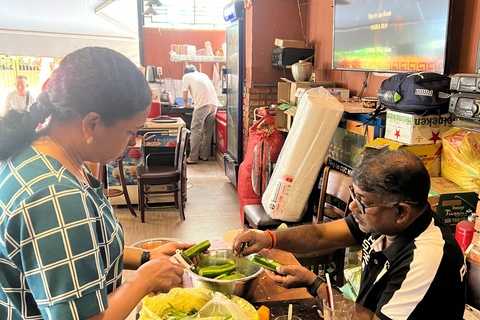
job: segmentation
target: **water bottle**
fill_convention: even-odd
[[[473,236],[475,232],[475,221],[476,215],[477,214],[473,213],[468,216],[468,220],[465,220],[461,221],[456,225],[455,238],[459,244],[462,250],[462,252],[465,252],[469,245],[471,244]]]
[[[377,98],[381,101],[393,103],[395,103],[401,100],[401,95],[395,91],[387,90],[378,90],[377,93]]]

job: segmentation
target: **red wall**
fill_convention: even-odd
[[[181,79],[183,75],[183,71],[184,63],[177,63],[171,62],[169,53],[171,49],[171,44],[182,44],[195,45],[197,50],[205,48],[205,42],[210,41],[214,52],[218,49],[222,49],[222,43],[226,42],[225,30],[204,30],[172,29],[150,28],[143,27],[143,38],[144,60],[145,66],[152,65],[162,67],[163,77],[166,78]],[[197,70],[202,71],[212,78],[213,63],[209,62],[204,62],[200,63],[190,63],[196,66]]]
[[[286,76],[293,80],[290,70],[277,70],[271,66],[271,56],[272,52],[275,47],[275,38],[291,40],[304,40],[300,23],[297,0],[254,0],[250,9],[246,9],[246,84],[248,88],[255,84],[274,84],[280,81],[280,78]],[[307,0],[299,0],[303,19],[304,27],[307,28]]]

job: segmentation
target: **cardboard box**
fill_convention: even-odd
[[[365,126],[363,122],[361,122],[353,120],[347,120],[346,123],[346,130],[361,136],[363,137],[365,135],[365,131],[367,131],[366,137],[366,141],[364,142],[368,143],[372,142],[374,139],[383,137],[385,128],[381,126],[369,125],[367,130],[367,126]]]
[[[433,144],[441,142],[441,135],[452,127],[453,118],[450,114],[440,115],[442,116],[434,115],[426,116],[422,117],[410,114],[389,110],[387,109],[385,138],[407,144]]]
[[[441,165],[440,161],[441,157],[442,144],[440,143],[435,144],[415,145],[408,145],[393,141],[383,138],[378,138],[365,145],[367,152],[370,150],[370,152],[374,149],[381,149],[385,147],[388,147],[393,150],[399,148],[403,148],[412,153],[418,156],[423,162],[429,173],[430,177],[436,177],[440,176],[441,169]]]
[[[428,201],[432,208],[446,225],[450,227],[451,231],[455,233],[455,228],[457,223],[468,218],[469,214],[475,211],[475,206],[478,200],[478,195],[474,192],[469,191],[462,188],[453,182],[442,177],[431,178],[431,186],[428,198]]]
[[[281,47],[303,48],[307,48],[307,47],[304,41],[298,40],[289,40],[275,38],[275,45]]]
[[[300,88],[305,89],[309,89],[322,86],[325,87],[329,87],[334,88],[334,83],[329,81],[311,82],[294,82],[285,78],[281,78],[284,82],[279,82],[278,85],[277,101],[280,103],[288,103],[292,105],[297,105],[297,101],[295,97],[296,90]]]
[[[330,92],[340,92],[340,96],[342,101],[348,101],[350,97],[350,91],[351,90],[342,88],[338,88],[334,87],[336,88],[328,88],[327,90]]]

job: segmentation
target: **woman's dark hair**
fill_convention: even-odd
[[[112,126],[120,120],[127,120],[139,112],[145,110],[151,102],[152,95],[151,90],[143,74],[131,61],[121,54],[110,49],[98,47],[87,47],[75,51],[64,57],[59,66],[52,74],[35,103],[30,107],[30,112],[20,113],[14,110],[9,110],[4,117],[0,117],[0,160],[4,160],[10,157],[25,144],[33,142],[37,137],[35,130],[38,124],[43,122],[51,115],[51,121],[60,122],[67,122],[77,117],[82,118],[92,111],[98,113],[106,126]]]
[[[362,162],[353,170],[351,176],[354,184],[363,190],[381,196],[383,203],[401,201],[410,201],[417,202],[416,207],[422,208],[426,205],[430,188],[430,178],[428,172],[420,158],[412,153],[402,149],[390,150],[386,147],[376,152],[373,151],[364,153]]]

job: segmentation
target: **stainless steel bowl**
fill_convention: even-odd
[[[131,247],[141,248],[143,249],[147,249],[149,250],[154,248],[155,247],[159,247],[157,246],[159,245],[155,246],[155,244],[160,243],[164,244],[169,243],[186,243],[186,241],[174,238],[152,238],[148,239],[145,239],[137,242],[131,245]]]
[[[205,255],[201,263],[197,266],[195,270],[187,270],[194,287],[201,287],[206,288],[226,294],[230,294],[239,296],[243,298],[249,298],[253,293],[259,281],[259,276],[263,273],[264,269],[251,263],[251,261],[247,258],[238,258],[233,255],[231,250],[225,249],[223,250],[210,250],[210,253]],[[233,280],[219,280],[203,277],[197,274],[198,270],[204,267],[222,264],[224,264],[227,259],[233,260],[237,267],[238,272],[247,276],[244,278]]]

